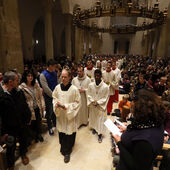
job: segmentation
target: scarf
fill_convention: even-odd
[[[131,118],[131,124],[127,126],[127,130],[136,129],[145,129],[149,128],[158,127],[161,125],[160,122],[159,122],[155,120],[149,120],[145,121],[145,120],[141,122],[136,121],[134,118]]]

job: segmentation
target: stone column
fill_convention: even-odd
[[[99,52],[98,46],[98,42],[99,38],[98,33],[96,33],[95,38],[95,53],[98,54]]]
[[[71,36],[72,24],[71,26],[72,22],[72,16],[68,14],[69,15],[65,15],[65,36],[66,50],[66,56],[69,56],[71,58],[72,57],[71,50],[72,52],[71,47]]]
[[[80,52],[79,59],[82,59],[84,50],[84,30],[82,29],[80,29]]]
[[[155,29],[155,34],[154,38],[155,36],[154,41],[154,46],[153,57],[156,62],[157,56],[157,48],[160,36],[160,28],[158,27],[156,28]]]
[[[94,34],[93,39],[93,52],[95,55],[96,51],[96,34]]]
[[[89,34],[89,54],[92,54],[92,35],[90,31]]]
[[[81,59],[83,55],[83,30],[82,30],[79,28],[75,27],[75,57],[76,61],[80,61],[78,60]]]
[[[94,55],[97,51],[97,36],[95,32],[93,32],[92,35],[92,52]]]
[[[147,30],[144,34],[144,45],[143,49],[144,51],[144,55],[147,56],[149,55],[149,36],[150,38],[149,33]]]
[[[75,59],[77,62],[79,54],[79,46],[78,48],[79,41],[79,28],[75,26]]]
[[[54,58],[53,43],[53,39],[52,24],[52,15],[51,11],[53,6],[53,4],[51,0],[44,0],[45,16],[45,43],[46,57],[46,61],[50,60],[48,59],[52,59]]]
[[[86,37],[85,35],[86,48],[86,55],[89,55],[89,32],[87,30],[85,33]]]
[[[94,33],[91,33],[90,37],[91,35],[91,53],[94,54],[94,43],[95,45],[94,40]]]
[[[153,43],[153,31],[150,31],[149,38],[148,51],[148,56],[152,57],[151,54],[152,49],[153,45],[152,47]]]
[[[17,68],[18,71],[21,72],[23,71],[23,57],[21,41],[21,35],[19,22],[18,11],[18,1],[16,0],[10,1],[12,0],[6,0],[5,2],[1,4],[0,9],[0,71],[7,71],[11,69]]]
[[[6,54],[5,54],[7,49],[6,44],[6,35],[5,37],[6,33],[6,25],[4,15],[4,10],[3,6],[0,6],[0,71],[4,71],[4,61]]]
[[[99,54],[100,54],[100,39],[98,35],[96,42],[97,40],[96,45],[96,53]]]
[[[168,24],[164,24],[163,26],[162,24],[161,30],[160,37],[157,49],[157,54],[158,58],[164,58],[167,56],[166,52],[167,54],[168,41],[167,43],[168,37],[169,36],[167,36],[169,31]]]

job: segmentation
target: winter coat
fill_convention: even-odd
[[[32,93],[26,84],[27,83],[23,83],[18,87],[24,92],[26,99],[28,105],[32,113],[31,120],[35,120],[36,119],[35,115],[33,97]],[[36,82],[33,88],[34,90],[35,100],[38,107],[40,111],[41,117],[43,114],[43,113],[45,106],[44,97],[43,97],[41,89],[38,83]]]

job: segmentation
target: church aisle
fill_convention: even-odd
[[[111,141],[109,132],[107,129],[102,143],[98,143],[97,136],[98,135],[92,135],[92,134],[88,127],[81,127],[78,132],[76,138],[76,142],[72,152],[70,162],[66,164],[65,164],[63,160],[64,158],[60,153],[59,148],[60,150],[60,147],[58,139],[58,133],[55,134],[55,136],[49,136],[47,132],[44,136],[45,141],[42,143],[38,143],[33,145],[29,150],[28,154],[27,154],[30,160],[30,163],[26,166],[23,165],[20,158],[17,160],[16,165],[16,170],[56,170],[111,170],[112,168],[112,161],[113,159],[111,155]]]

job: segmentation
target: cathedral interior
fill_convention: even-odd
[[[155,59],[164,58],[168,58],[170,54],[170,33],[168,29],[170,26],[170,10],[169,0],[160,1],[156,0],[124,0],[120,1],[116,0],[103,0],[99,1],[95,0],[29,0],[0,0],[0,70],[4,72],[10,69],[17,68],[22,72],[24,63],[32,61],[41,62],[45,63],[48,59],[53,58],[58,59],[63,56],[67,56],[73,60],[77,61],[85,55],[94,54],[101,54],[140,55],[149,56]],[[79,13],[83,13],[85,10],[90,12],[84,18],[82,14],[78,17]],[[114,11],[114,7],[119,9]],[[135,11],[136,7],[139,9]]]
[[[85,56],[98,55],[133,56],[146,56],[151,58],[155,61],[161,59],[169,61],[170,55],[170,0],[0,0],[0,72],[5,72],[12,69],[17,69],[21,74],[26,64],[35,63],[45,64],[50,58],[59,61],[64,57],[76,62],[79,62]],[[65,164],[59,150],[58,134],[57,133],[52,137],[44,133],[44,142],[33,145],[29,150],[28,154],[30,161],[29,165],[24,166],[19,158],[16,162],[15,167],[16,170],[68,170],[111,170],[113,158],[110,151],[111,147],[110,140],[110,132],[106,133],[102,144],[96,143],[96,138],[89,133],[89,129],[83,127],[78,133],[76,139],[76,144],[69,164]],[[114,108],[118,108],[118,103],[114,103]],[[120,99],[123,97],[120,94]]]

